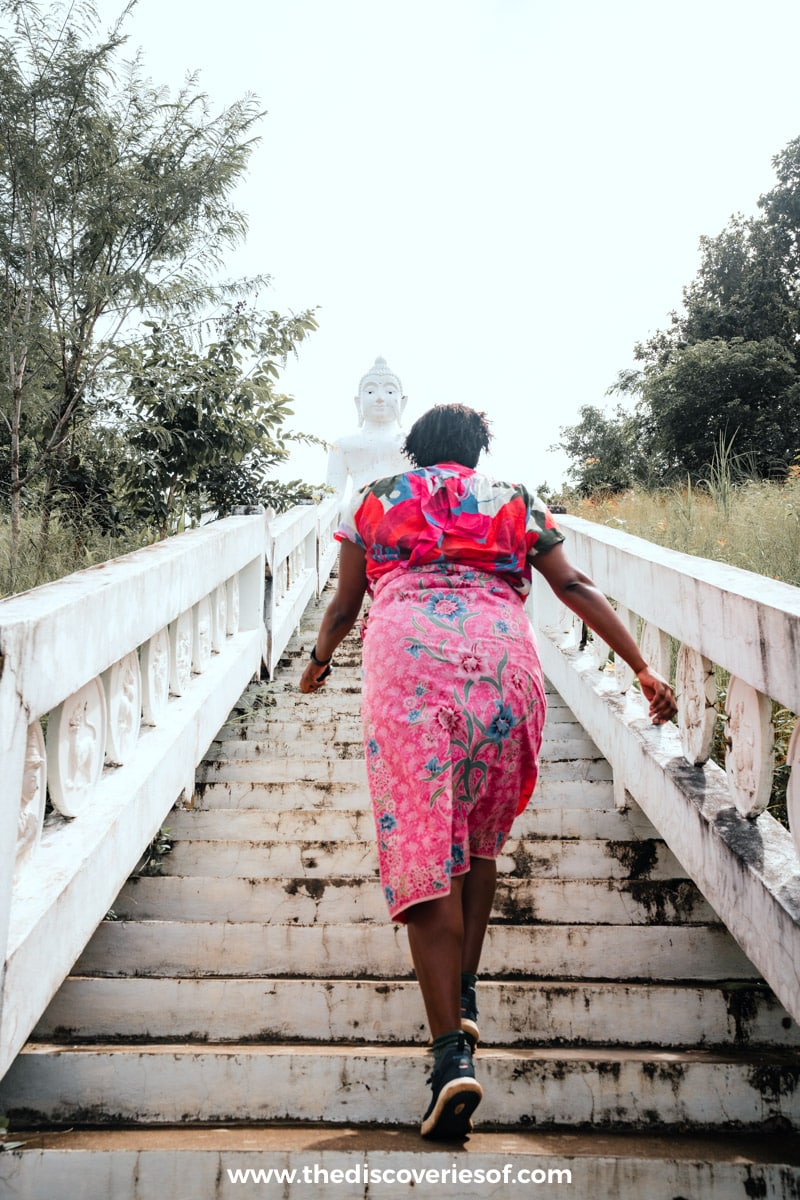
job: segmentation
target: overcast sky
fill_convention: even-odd
[[[487,469],[534,485],[562,480],[567,460],[548,449],[582,404],[610,405],[604,392],[631,361],[634,343],[665,324],[698,267],[698,238],[719,233],[733,212],[754,213],[758,196],[773,185],[772,157],[800,132],[797,55],[800,38],[800,4],[793,0],[401,0],[140,0],[125,26],[155,82],[178,86],[186,70],[194,70],[217,108],[254,91],[268,112],[239,202],[251,221],[248,242],[230,261],[231,274],[270,273],[274,284],[264,301],[282,310],[319,306],[320,327],[285,371],[283,388],[295,397],[295,426],[331,438],[356,428],[352,396],[378,353],[388,358],[408,396],[405,426],[434,403],[460,401],[489,411],[497,436]],[[325,455],[303,450],[291,471],[315,482],[325,477]],[[99,0],[105,23],[123,4]]]

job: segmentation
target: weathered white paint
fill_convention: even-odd
[[[113,905],[117,915],[128,918],[165,918],[191,921],[216,920],[221,912],[229,921],[246,922],[268,919],[277,923],[377,922],[385,919],[385,904],[378,884],[376,859],[373,875],[322,877],[305,876],[274,878],[258,876],[215,878],[174,876],[144,877],[126,883]],[[647,881],[530,879],[502,877],[498,884],[495,909],[503,918],[548,924],[560,922],[566,912],[577,924],[646,924],[715,923],[715,913],[689,880],[679,880],[670,888]]]
[[[800,863],[790,833],[764,812],[755,820],[740,814],[733,791],[719,767],[689,765],[674,727],[652,727],[640,694],[621,695],[609,672],[596,672],[591,656],[575,648],[574,639],[552,617],[552,604],[541,579],[531,604],[545,672],[613,766],[617,794],[629,793],[641,807],[793,1016],[800,1017]],[[727,669],[739,682],[797,712],[800,707],[800,589],[729,567],[669,551],[634,537],[575,518],[562,518],[571,557],[611,597],[633,611],[658,633],[655,646],[666,632],[707,659]],[[763,800],[769,745],[764,749],[766,701],[756,701],[760,716],[750,721],[738,702],[738,730],[729,728],[732,754],[751,793],[748,812],[756,811]],[[701,681],[691,701],[697,718],[708,700]]]
[[[330,503],[322,512],[303,506],[277,519],[275,531],[261,514],[237,515],[0,603],[0,894],[0,943],[4,963],[0,980],[0,1072],[1,1076],[181,792],[192,795],[196,765],[265,655],[268,633],[271,651],[279,655],[300,619],[293,604],[281,611],[281,629],[266,630],[264,595],[268,553],[286,560],[301,544],[315,593],[323,586],[337,549],[330,533],[337,511]],[[55,804],[67,818],[41,833],[46,780]],[[38,719],[49,716],[46,755]],[[318,537],[324,536],[324,552],[317,551]]]
[[[24,1049],[0,1085],[4,1110],[13,1120],[16,1112],[53,1122],[180,1124],[186,1121],[324,1121],[328,1126],[353,1122],[414,1125],[429,1096],[430,1054],[423,1048],[359,1045],[354,1047],[282,1044],[196,1045],[179,1042],[141,1046],[92,1045],[72,1047],[70,1054],[57,1054],[50,1043],[35,1043]],[[480,1076],[486,1090],[479,1114],[482,1124],[606,1127],[763,1129],[769,1122],[800,1131],[800,1088],[796,1087],[798,1068],[786,1063],[774,1068],[774,1086],[763,1087],[762,1078],[771,1071],[758,1051],[731,1056],[707,1050],[675,1051],[594,1046],[525,1049],[517,1046],[480,1051]]]
[[[170,896],[162,891],[158,919],[147,920],[148,905],[129,911],[130,919],[101,923],[75,967],[79,974],[138,975],[197,977],[208,973],[210,963],[222,962],[228,976],[296,975],[316,979],[356,975],[395,980],[410,977],[412,972],[405,931],[357,905],[344,914],[332,901],[330,920],[314,922],[314,910],[298,906],[284,925],[280,913],[265,926],[259,919],[261,910],[252,905],[248,916],[232,909],[228,919],[204,920],[204,914],[187,902],[170,917]],[[482,962],[482,976],[563,978],[579,971],[585,979],[607,979],[611,962],[617,979],[721,981],[757,979],[757,972],[722,926],[705,924],[668,924],[669,914],[659,924],[568,924],[514,925],[489,924]]]
[[[35,1040],[66,1042],[109,1039],[229,1042],[303,1041],[311,1030],[318,1041],[425,1045],[428,1031],[420,990],[413,979],[394,980],[389,989],[380,979],[316,979],[311,986],[307,976],[291,979],[246,976],[236,977],[72,977],[66,980],[33,1032]],[[479,987],[481,1046],[541,1043],[565,1045],[658,1046],[667,1049],[733,1045],[741,1038],[741,1012],[746,1011],[748,1046],[774,1049],[800,1045],[800,1028],[793,1022],[785,1029],[784,1011],[762,985],[671,985],[662,982],[482,980]]]
[[[707,658],[683,643],[679,650],[676,669],[676,694],[679,706],[678,723],[681,734],[681,743],[686,760],[694,765],[701,765],[708,761],[711,754],[717,716],[716,710],[717,694],[713,665]]]

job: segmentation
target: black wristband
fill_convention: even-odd
[[[310,658],[316,665],[323,666],[330,664],[332,660],[332,655],[326,660],[321,660],[317,657],[316,652],[316,644],[310,654]]]

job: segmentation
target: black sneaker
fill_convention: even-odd
[[[470,1045],[466,1036],[462,1033],[453,1047],[446,1050],[430,1078],[433,1093],[431,1102],[423,1118],[420,1131],[423,1137],[446,1140],[461,1139],[472,1130],[471,1116],[482,1098],[482,1087],[475,1078]]]
[[[480,1031],[477,1023],[478,1011],[476,1000],[476,991],[474,986],[462,983],[460,1017],[461,1015],[461,1030],[469,1040],[473,1054],[480,1040]]]

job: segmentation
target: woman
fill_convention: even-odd
[[[362,711],[367,769],[374,810],[382,881],[391,918],[407,925],[410,948],[433,1039],[432,1099],[420,1125],[423,1137],[464,1137],[483,1091],[474,1074],[472,1052],[479,1036],[474,983],[495,892],[496,860],[516,816],[526,806],[535,786],[545,707],[542,673],[531,628],[522,606],[535,567],[559,597],[634,669],[655,723],[667,721],[677,710],[670,685],[647,666],[635,641],[593,583],[570,564],[562,548],[563,537],[543,503],[520,486],[499,483],[475,471],[481,451],[488,448],[490,437],[486,416],[458,404],[431,409],[412,426],[403,448],[415,469],[371,484],[357,492],[336,536],[341,543],[337,590],[323,617],[317,642],[300,681],[301,691],[312,694],[324,685],[335,649],[354,624],[367,589],[373,598],[364,636]]]

